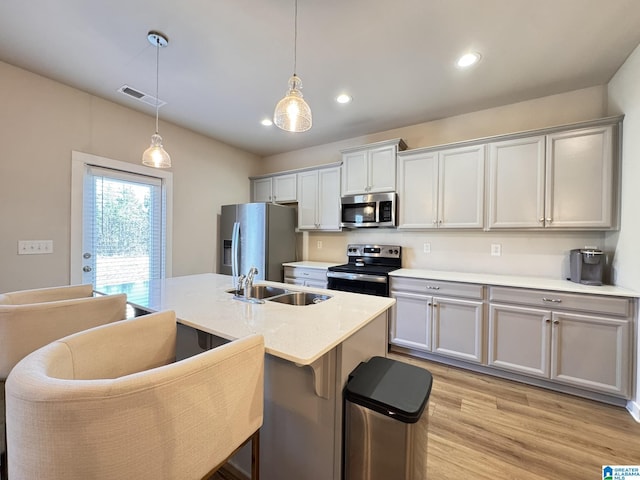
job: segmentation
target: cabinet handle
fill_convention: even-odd
[[[433,290],[438,290],[441,288],[438,286],[434,286],[428,285],[427,284],[426,289]]]
[[[560,299],[555,299],[543,297],[542,300],[542,301],[547,302],[556,303],[560,303],[563,301]]]
[[[439,220],[438,223],[439,224],[441,225],[443,222],[442,220]]]
[[[542,217],[538,219],[539,223],[543,223],[544,221],[544,217]]]
[[[548,318],[544,319],[545,323],[547,323],[547,324],[551,322],[552,321]]]
[[[440,304],[434,303],[433,302],[433,306],[437,308],[439,305]]]
[[[430,301],[427,305],[430,307],[433,305]]]
[[[554,325],[558,325],[560,322],[559,320],[554,320],[553,323]]]
[[[552,223],[552,219],[551,217],[547,217],[546,220],[547,223]]]
[[[433,221],[434,226],[435,225],[437,225],[437,221],[435,218]]]

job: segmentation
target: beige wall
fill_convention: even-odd
[[[71,151],[75,150],[137,164],[148,145],[154,127],[153,110],[150,116],[99,98],[4,63],[0,62],[0,143],[3,147],[0,162],[0,292],[28,288],[65,284],[69,282]],[[161,121],[160,128],[166,149],[172,155],[174,177],[173,254],[173,276],[214,271],[216,246],[217,218],[222,203],[246,202],[249,198],[248,176],[257,172],[258,157],[206,137]],[[53,239],[55,253],[48,255],[17,255],[17,240],[40,240]]]
[[[474,272],[489,272],[566,278],[568,274],[568,253],[570,249],[587,245],[604,247],[603,233],[517,232],[461,232],[441,231],[406,232],[383,230],[367,230],[332,234],[322,233],[310,233],[302,251],[307,252],[306,259],[324,261],[345,261],[347,243],[372,242],[398,244],[404,247],[403,262],[405,267]],[[606,113],[606,86],[597,86],[566,93],[434,121],[265,158],[262,165],[262,174],[302,167],[340,161],[340,149],[398,137],[405,139],[409,149],[571,123],[603,117]],[[502,245],[502,256],[493,258],[490,254],[492,242]],[[432,253],[424,254],[423,243],[430,243]],[[318,241],[322,241],[322,248],[318,249]]]
[[[640,292],[640,224],[638,210],[640,203],[640,191],[638,184],[640,176],[640,99],[640,46],[630,56],[609,83],[608,89],[609,113],[614,114],[625,113],[623,125],[621,230],[607,236],[607,248],[615,252],[613,267],[616,284],[635,290]],[[636,327],[636,392],[632,410],[636,418],[640,421],[640,328]]]

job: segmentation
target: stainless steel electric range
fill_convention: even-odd
[[[402,247],[395,245],[348,244],[347,249],[348,263],[327,268],[328,289],[382,296],[389,296],[389,272],[401,268],[401,261]]]

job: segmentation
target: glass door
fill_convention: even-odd
[[[93,284],[95,288],[118,284],[145,281],[150,279],[165,278],[165,205],[161,179],[153,177],[90,165],[85,165],[82,217],[82,282]]]

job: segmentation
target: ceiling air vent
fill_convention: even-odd
[[[122,85],[117,91],[121,93],[137,100],[145,103],[154,107],[156,106],[156,97],[152,96],[140,91],[133,88],[127,85]],[[158,99],[158,107],[161,107],[167,103],[162,100]]]

